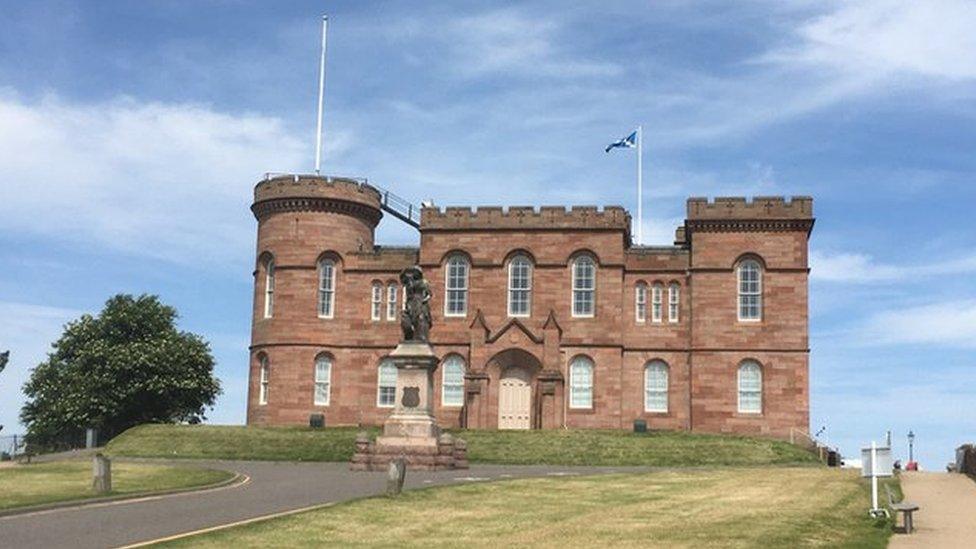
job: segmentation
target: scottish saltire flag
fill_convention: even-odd
[[[627,148],[632,148],[636,147],[637,132],[636,130],[626,137],[608,145],[605,149],[605,152],[608,153],[614,148],[622,147]]]

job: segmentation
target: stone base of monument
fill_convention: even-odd
[[[382,434],[374,441],[370,441],[368,435],[360,434],[356,441],[356,449],[350,468],[357,471],[386,471],[391,461],[402,457],[408,470],[468,469],[466,443],[447,434],[442,434],[432,413],[433,393],[433,376],[439,361],[429,344],[417,342],[403,342],[389,355],[397,368],[396,401],[394,410],[384,424]]]

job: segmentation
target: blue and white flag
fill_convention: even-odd
[[[626,137],[610,144],[605,148],[605,152],[608,153],[614,148],[622,147],[625,148],[632,148],[636,147],[637,136],[637,132],[636,130]]]

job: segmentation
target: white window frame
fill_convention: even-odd
[[[470,271],[470,265],[467,259],[461,254],[454,254],[449,257],[445,264],[445,288],[444,311],[445,317],[467,317],[468,294]],[[463,269],[461,276],[452,276],[452,270]],[[459,303],[461,307],[452,306]],[[454,284],[460,281],[460,286]]]
[[[331,397],[331,373],[333,362],[331,357],[323,354],[316,357],[314,368],[314,377],[313,400],[315,406],[329,406]],[[321,375],[321,366],[325,366],[325,375]],[[319,398],[320,392],[324,392],[324,399]]]
[[[374,282],[371,286],[371,321],[379,321],[382,319],[383,293],[383,285],[378,282]]]
[[[391,359],[383,359],[380,363],[377,369],[377,396],[376,401],[377,407],[384,408],[391,408],[395,406],[396,400],[396,383],[397,369]],[[393,381],[392,385],[388,384],[384,385],[383,373],[385,369],[393,372]],[[392,388],[392,397],[390,402],[384,402],[383,399],[384,394],[390,394],[390,392],[384,393],[383,388]]]
[[[740,262],[736,270],[737,274],[737,317],[740,322],[758,322],[762,320],[763,298],[762,294],[763,290],[762,284],[763,272],[762,267],[758,261],[753,259],[746,259]],[[743,316],[744,304],[744,299],[754,298],[755,302],[755,316],[747,315]],[[756,276],[756,281],[743,281],[745,272],[755,270]],[[750,282],[754,282],[754,285],[749,285]]]
[[[590,358],[583,356],[577,356],[571,362],[569,368],[570,377],[569,406],[572,409],[593,409],[593,397],[594,375],[595,367],[593,362]],[[585,398],[579,402],[575,399],[578,390],[584,392]],[[587,379],[581,379],[583,370],[588,371]]]
[[[763,410],[763,371],[762,367],[758,362],[751,360],[746,360],[739,364],[737,371],[737,383],[738,403],[737,407],[738,413],[742,414],[761,415]],[[756,387],[743,388],[744,380],[743,375],[747,370],[751,372],[754,371],[758,379],[758,383]],[[750,407],[747,402],[744,405],[744,395],[747,401],[757,402],[758,407]]]
[[[258,404],[263,406],[268,404],[269,391],[270,385],[269,381],[270,377],[270,368],[269,361],[266,355],[262,355],[259,359],[259,389]]]
[[[635,286],[635,322],[642,324],[646,322],[647,312],[647,284],[644,282],[638,282]]]
[[[509,317],[530,317],[532,305],[532,290],[533,266],[531,260],[523,254],[515,255],[509,262],[508,275],[508,302],[507,309]],[[524,305],[524,311],[515,311],[512,306],[517,302]],[[524,268],[524,276],[519,276],[515,269],[521,269]],[[524,299],[517,299],[516,296],[524,296]]]
[[[335,279],[336,275],[335,262],[330,259],[324,259],[319,262],[319,284],[318,307],[318,318],[329,319],[334,318],[335,304]]]
[[[644,408],[645,412],[656,413],[667,413],[669,410],[669,368],[666,362],[656,359],[648,362],[644,368]],[[652,383],[652,381],[660,382],[662,375],[652,379],[652,372],[663,373],[663,386],[659,383]],[[663,394],[663,406],[653,404],[652,401],[659,401]]]
[[[592,318],[595,316],[596,304],[596,290],[597,264],[594,258],[587,254],[584,254],[574,259],[572,263],[572,286],[571,303],[572,317],[577,318]],[[590,272],[590,277],[581,276],[580,268],[589,268]],[[589,307],[589,311],[583,310],[585,308],[577,306],[588,302]],[[589,286],[584,286],[583,283],[587,278],[589,281]],[[578,296],[583,299],[577,299]]]
[[[398,297],[398,285],[395,283],[389,283],[387,287],[387,321],[393,321],[397,320],[398,311],[397,307]]]
[[[442,367],[441,400],[442,407],[461,407],[464,403],[464,377],[466,368],[464,359],[460,356],[455,354],[451,354],[445,359]],[[461,388],[458,400],[449,400],[447,392],[448,387],[457,388]],[[460,378],[449,379],[449,375],[455,376],[454,371],[449,374],[449,370],[460,369]]]
[[[676,282],[669,283],[668,296],[668,301],[669,305],[668,314],[668,321],[671,323],[675,323],[679,322],[680,308],[680,285]]]
[[[651,285],[651,310],[652,322],[657,323],[661,323],[663,319],[663,284],[656,282]]]
[[[265,264],[264,312],[264,318],[273,318],[274,304],[275,280],[275,264],[274,259],[269,259]]]

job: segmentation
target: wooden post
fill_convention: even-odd
[[[107,458],[98,452],[93,458],[93,482],[92,487],[96,494],[105,494],[110,493],[112,489],[111,472],[111,460]]]
[[[399,457],[390,461],[388,470],[387,487],[387,495],[392,497],[400,494],[405,480],[406,462],[403,457]]]

